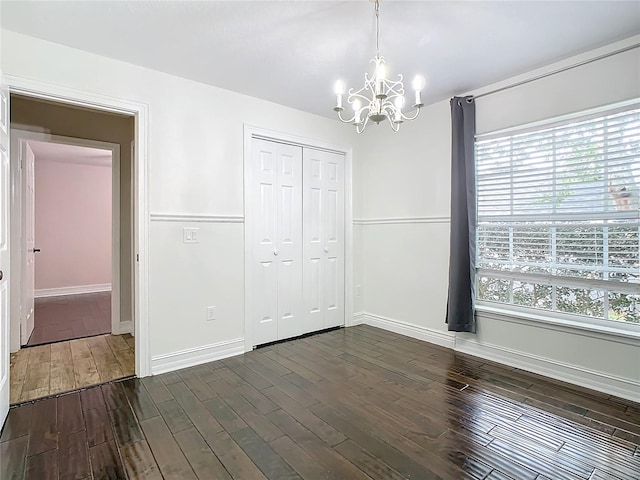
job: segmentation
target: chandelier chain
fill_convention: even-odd
[[[376,24],[376,54],[378,57],[380,56],[379,51],[379,0],[375,0],[375,4]]]

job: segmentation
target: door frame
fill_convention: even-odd
[[[22,309],[23,278],[25,265],[24,222],[26,213],[23,192],[25,179],[19,166],[22,142],[36,141],[102,149],[111,151],[112,216],[111,249],[111,333],[117,335],[131,332],[131,326],[122,328],[120,314],[120,184],[120,145],[115,143],[57,135],[47,133],[30,131],[13,128],[11,132],[11,161],[13,192],[12,215],[12,225],[13,245],[18,245],[23,248],[14,248],[12,252],[21,268],[18,275],[12,275],[12,320],[19,310],[21,330],[20,347],[26,343],[22,335],[24,331],[26,318]],[[16,351],[16,346],[12,345],[11,351]],[[12,149],[19,148],[17,152]],[[18,305],[14,304],[19,299]]]
[[[151,359],[149,341],[149,237],[148,161],[148,105],[128,100],[61,86],[13,75],[2,75],[1,84],[8,86],[9,93],[107,112],[122,114],[134,117],[134,132],[135,156],[132,160],[132,168],[134,169],[132,201],[134,211],[133,226],[135,240],[132,251],[134,266],[134,277],[133,302],[135,306],[133,314],[133,327],[135,334],[135,372],[138,377],[151,376]]]
[[[352,196],[353,192],[352,171],[352,148],[333,144],[326,142],[272,130],[249,124],[243,123],[243,138],[244,142],[243,155],[244,197],[244,270],[245,274],[244,287],[245,306],[244,311],[245,339],[245,352],[251,351],[253,347],[253,328],[249,314],[253,299],[251,290],[252,280],[251,256],[252,248],[250,236],[251,232],[246,223],[246,214],[249,203],[250,181],[249,170],[251,163],[251,147],[253,139],[265,140],[297,146],[339,153],[345,156],[344,184],[345,198],[345,273],[345,293],[344,326],[348,327],[354,325],[353,318],[353,213]]]

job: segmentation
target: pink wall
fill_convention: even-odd
[[[35,246],[42,251],[35,256],[35,290],[111,283],[111,263],[112,171],[111,166],[106,166],[45,160],[36,156],[35,165]]]

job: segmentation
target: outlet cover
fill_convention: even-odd
[[[207,308],[207,321],[213,321],[216,319],[215,314],[215,306],[210,306],[208,307]]]

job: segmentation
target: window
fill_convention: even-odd
[[[477,202],[478,214],[476,261],[477,269],[477,299],[486,301],[602,319],[640,324],[640,188],[640,102],[623,107],[536,127],[477,137],[476,144]]]

